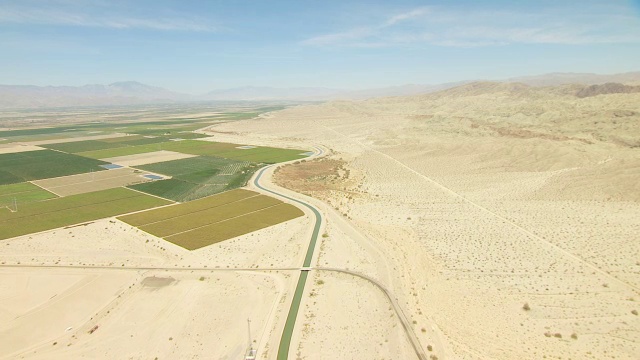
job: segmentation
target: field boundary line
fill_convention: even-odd
[[[106,204],[122,200],[125,200],[137,197],[140,195],[135,195],[133,196],[124,197],[111,200],[80,205],[81,206],[74,206],[66,208],[61,209],[57,209],[54,211],[50,211],[23,216],[13,218],[9,219],[0,220],[0,223],[13,220],[20,219],[27,217],[35,216],[69,210],[82,208],[84,207],[98,205]],[[65,197],[60,197],[63,198]]]
[[[144,226],[151,225],[163,222],[169,220],[176,219],[181,217],[190,215],[216,208],[222,207],[227,205],[232,204],[245,200],[253,198],[262,195],[258,193],[259,194],[255,195],[245,198],[226,203],[216,206],[211,207],[196,211],[181,215],[175,216],[161,220],[143,224],[137,225],[136,227],[140,226]],[[218,195],[220,194],[216,194],[214,195]]]
[[[33,182],[33,180],[28,182],[40,188],[41,189],[52,193],[60,198],[64,197],[53,191],[47,189]]]
[[[222,223],[228,221],[246,216],[262,211],[266,210],[279,205],[283,204],[283,202],[278,203],[280,204],[276,204],[272,205],[240,215],[229,218],[204,225],[192,228],[188,230],[176,233],[167,236],[161,237],[166,240],[171,237],[179,235],[193,231],[205,227]],[[155,235],[153,235],[157,237],[159,236]]]
[[[591,263],[551,242],[544,239],[538,235],[509,219],[492,211],[485,207],[473,201],[440,183],[408,166],[402,162],[389,155],[364,144],[357,140],[326,126],[322,126],[331,131],[354,142],[362,147],[385,157],[395,162],[402,167],[421,177],[445,192],[480,210],[489,214],[516,228],[519,232],[547,245],[558,252],[575,261],[599,273],[603,276],[612,280],[617,283],[632,289],[640,295],[640,288],[616,277],[610,274]]]
[[[145,195],[155,197],[164,200],[173,202],[173,204],[168,204],[170,205],[179,204],[181,203],[170,199],[165,198],[152,194],[147,193],[136,189],[131,188],[127,186],[120,186],[120,188],[125,188],[123,189],[131,190],[138,193]],[[120,215],[116,215],[119,216],[123,216],[127,214],[122,214]],[[138,185],[136,184],[131,184],[134,185]],[[145,211],[147,210],[142,210]]]

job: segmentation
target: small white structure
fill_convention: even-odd
[[[255,349],[249,349],[246,355],[245,356],[245,360],[255,360],[257,355],[257,350]]]

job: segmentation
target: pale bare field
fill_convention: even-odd
[[[414,329],[426,350],[430,344],[437,358],[472,359],[600,359],[604,358],[633,359],[640,357],[640,261],[640,188],[640,158],[636,145],[640,138],[640,97],[636,94],[603,95],[582,99],[574,98],[568,88],[536,89],[512,85],[476,84],[425,96],[295,107],[254,120],[215,126],[213,135],[220,140],[242,138],[248,143],[277,145],[320,144],[332,150],[330,157],[346,161],[349,174],[325,190],[314,190],[314,195],[335,210],[326,209],[328,237],[322,239],[317,265],[353,269],[377,279],[391,289],[415,324]],[[300,359],[321,359],[326,353],[341,354],[340,331],[311,301],[304,302],[304,312],[317,314],[308,320],[307,332],[325,338],[336,337],[325,343],[322,353],[317,352],[318,337],[298,337],[293,345],[300,350]],[[354,338],[370,338],[367,326],[351,333]],[[343,317],[356,317],[358,306],[344,309]],[[331,293],[347,292],[350,286],[336,286]]]
[[[39,147],[30,145],[26,145],[10,143],[8,144],[0,144],[0,154],[5,154],[23,152],[29,151],[44,150],[44,148]]]
[[[108,133],[110,134],[91,135],[79,137],[78,136],[72,137],[59,137],[56,133],[57,137],[50,139],[34,141],[30,141],[20,142],[21,144],[32,145],[43,145],[52,144],[73,142],[91,140],[97,140],[114,138],[127,136],[127,134],[119,133]]]
[[[32,181],[32,183],[60,196],[66,196],[109,189],[134,184],[150,181],[151,180],[141,176],[147,172],[140,172],[130,168],[120,168],[116,169],[92,172],[48,179]]]
[[[137,166],[160,162],[189,158],[194,157],[197,155],[186,154],[164,150],[152,152],[123,156],[101,159],[101,160],[124,166]]]

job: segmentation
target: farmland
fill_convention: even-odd
[[[0,184],[10,184],[33,180],[42,179],[95,171],[105,170],[99,166],[107,163],[106,162],[50,150],[38,150],[18,153],[0,154]]]
[[[200,156],[191,158],[163,162],[139,166],[139,169],[171,176],[172,179],[145,184],[133,185],[131,188],[158,196],[181,202],[193,200],[245,185],[257,168],[256,164],[214,157]]]
[[[98,140],[86,140],[84,141],[66,142],[50,144],[42,145],[44,147],[50,149],[64,152],[69,153],[76,153],[97,150],[101,150],[111,148],[126,146],[121,143],[113,142],[106,142]]]
[[[18,212],[0,211],[0,239],[5,239],[13,237],[56,228],[145,209],[170,204],[170,202],[123,188],[113,189],[71,196],[33,203],[23,204]]]
[[[105,171],[79,174],[56,178],[34,181],[35,184],[60,196],[66,196],[109,189],[117,187],[140,183],[149,181],[149,179],[142,177],[144,173],[128,168],[121,168]]]
[[[43,145],[43,147],[69,153],[86,153],[108,149],[123,148],[129,148],[144,145],[163,143],[170,143],[172,138],[191,139],[203,137],[206,135],[191,133],[181,133],[173,136],[169,135],[156,136],[152,135],[144,136],[139,135],[127,136],[123,136],[105,139],[55,143]]]
[[[185,154],[171,151],[161,150],[162,151],[157,151],[138,154],[109,158],[101,159],[104,161],[124,166],[137,166],[180,159],[192,157],[196,155]]]
[[[245,161],[257,163],[273,163],[282,162],[304,158],[307,155],[301,155],[305,150],[273,148],[269,147],[255,147],[248,149],[241,149],[239,144],[222,143],[203,141],[188,140],[172,143],[166,145],[165,149],[185,153],[197,155],[214,156],[241,161]]]
[[[83,156],[96,159],[102,159],[165,150],[173,151],[188,154],[206,156],[215,156],[234,160],[258,163],[274,163],[305,158],[304,150],[271,148],[272,147],[255,147],[247,149],[241,149],[239,144],[224,143],[196,140],[185,140],[181,141],[168,141],[134,146],[114,147],[95,150],[78,152],[77,154]]]
[[[21,206],[25,203],[40,201],[57,197],[56,195],[30,183],[24,182],[25,183],[20,183],[5,185],[0,185],[0,207],[10,206],[13,207],[14,201],[20,206]]]
[[[77,153],[77,155],[89,158],[96,159],[101,159],[125,156],[145,153],[159,151],[164,149],[162,145],[166,143],[156,143],[152,144],[149,144],[133,146],[128,146],[113,148],[98,150],[89,151]]]
[[[206,246],[237,236],[248,233],[302,216],[303,212],[294,206],[284,203],[279,200],[247,190],[238,189],[183,204],[121,217],[119,219],[152,234],[190,250],[194,250]]]

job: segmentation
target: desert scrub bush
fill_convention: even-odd
[[[530,304],[529,306],[528,302],[525,302],[523,306],[522,307],[523,310],[528,311],[530,310]]]

